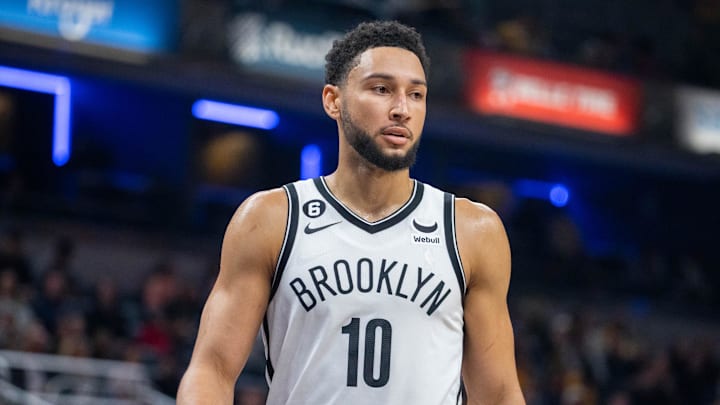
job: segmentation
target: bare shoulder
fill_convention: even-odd
[[[456,232],[459,251],[469,284],[489,279],[509,277],[510,258],[509,243],[503,222],[497,213],[487,205],[464,198],[456,198]]]
[[[283,188],[275,188],[269,190],[259,191],[251,195],[243,201],[237,209],[230,221],[230,226],[243,224],[245,222],[261,222],[267,220],[273,221],[275,219],[280,220],[284,222],[287,212],[288,206],[286,194]]]
[[[497,213],[491,208],[484,204],[472,201],[466,198],[456,198],[456,221],[459,232],[461,227],[463,232],[469,232],[474,234],[478,232],[483,233],[491,233],[500,231],[504,233],[504,228],[501,220]]]
[[[281,187],[269,190],[256,192],[243,201],[233,215],[229,222],[224,235],[221,265],[222,261],[232,269],[235,262],[242,262],[246,266],[252,263],[254,268],[262,269],[272,274],[284,237],[288,211],[288,203],[285,191]]]

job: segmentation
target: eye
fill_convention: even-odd
[[[385,94],[389,93],[389,89],[384,85],[376,85],[378,86],[374,86],[373,89],[376,93],[381,94]]]
[[[410,97],[416,100],[420,100],[424,99],[424,93],[417,91],[416,92],[412,92],[410,95]]]

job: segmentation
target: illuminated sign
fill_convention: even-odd
[[[275,111],[240,105],[201,99],[195,102],[192,108],[192,112],[195,117],[201,119],[268,130],[274,129],[279,123],[279,116]]]
[[[71,134],[70,130],[71,120],[71,86],[68,78],[39,72],[0,66],[0,86],[8,87],[54,95],[55,100],[54,107],[53,139],[52,158],[54,163],[58,166],[63,166],[68,162],[71,152]]]
[[[332,46],[333,41],[341,37],[341,33],[329,29],[319,32],[312,32],[298,28],[292,22],[272,19],[264,14],[254,13],[243,13],[237,15],[229,25],[228,33],[230,56],[233,61],[244,66],[257,69],[266,72],[271,72],[284,75],[318,80],[322,80],[326,54]]]
[[[467,98],[472,108],[484,114],[506,116],[616,135],[628,135],[636,130],[640,98],[640,85],[635,81],[595,71],[546,62],[475,51],[467,54],[466,66],[468,81]]]
[[[63,38],[74,41],[83,40],[94,26],[108,25],[112,20],[114,8],[114,1],[94,1],[84,2],[52,0],[28,0],[27,9],[27,14],[51,18],[56,18],[58,22],[57,28],[59,33]]]
[[[720,92],[684,87],[677,90],[678,130],[681,143],[693,151],[703,153],[720,153]]]
[[[135,0],[4,0],[0,5],[0,27],[34,32],[40,34],[60,37],[70,41],[80,41],[144,52],[152,52],[172,49],[177,38],[178,0],[155,0],[151,1]]]

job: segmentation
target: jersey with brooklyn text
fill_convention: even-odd
[[[417,181],[410,199],[393,214],[377,222],[369,222],[356,215],[332,194],[322,177],[285,185],[289,206],[286,234],[273,281],[270,300],[263,326],[267,362],[266,375],[270,386],[267,403],[272,405],[373,404],[454,405],[461,402],[460,382],[463,347],[463,301],[465,282],[456,244],[454,222],[454,196]]]

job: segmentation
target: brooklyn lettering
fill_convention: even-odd
[[[416,303],[425,310],[428,316],[432,315],[445,300],[451,292],[451,288],[446,286],[445,282],[434,274],[419,267],[411,269],[408,264],[384,259],[375,263],[370,258],[362,258],[353,263],[340,258],[330,266],[319,265],[308,269],[306,278],[297,277],[290,281],[289,285],[305,310],[309,312],[320,302],[325,302],[330,296],[345,295],[355,293],[371,293],[395,296]]]

